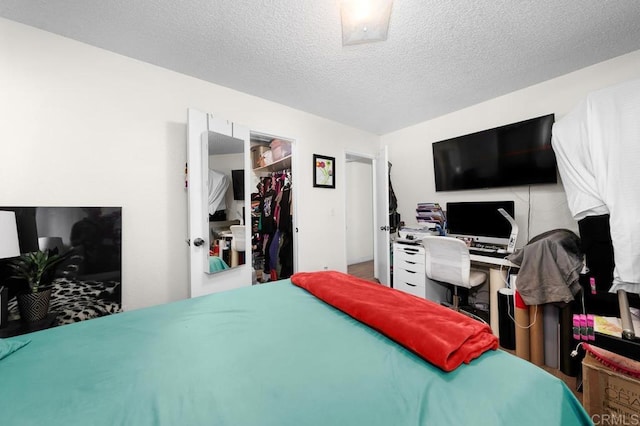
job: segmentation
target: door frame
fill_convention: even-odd
[[[344,161],[346,165],[348,159],[355,157],[367,160],[372,165],[371,181],[371,185],[373,193],[371,209],[373,214],[373,221],[371,230],[373,237],[374,278],[379,279],[376,266],[379,262],[378,253],[377,223],[378,221],[376,209],[376,200],[379,195],[375,177],[377,169],[377,163],[375,154],[366,153],[348,150],[344,150]],[[343,181],[344,193],[344,205],[347,206],[347,191],[346,189],[348,184],[346,173],[344,173]],[[344,212],[344,222],[345,226],[344,233],[347,234],[346,228],[347,224],[347,210],[345,207]],[[347,263],[346,259],[347,247],[346,236],[344,240],[345,263]]]
[[[298,149],[297,140],[292,138],[276,135],[266,132],[251,130],[249,132],[249,150],[250,152],[252,137],[255,135],[270,139],[281,139],[291,143],[291,172],[293,183],[292,182],[291,196],[293,200],[292,205],[292,209],[293,213],[292,217],[293,237],[293,269],[294,273],[298,271],[298,216],[297,212],[299,212],[298,205],[298,188],[300,184],[300,176],[298,172],[298,157],[297,153]],[[249,163],[251,166],[251,175],[253,175],[252,160],[249,152]],[[249,195],[251,192],[255,188],[250,188]],[[250,211],[250,207],[251,203],[249,203],[249,213]]]

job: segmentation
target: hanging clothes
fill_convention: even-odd
[[[272,280],[287,278],[293,274],[292,215],[291,200],[291,173],[289,169],[284,171],[274,172],[268,177],[263,178],[258,186],[259,193],[252,196],[254,203],[259,198],[259,211],[255,212],[259,218],[257,228],[256,247],[260,248],[259,258],[265,262],[261,263],[264,273]]]
[[[271,178],[263,179],[263,191],[260,209],[261,210],[260,217],[260,232],[267,235],[273,233],[275,229],[274,212],[276,191],[273,188],[273,183]]]
[[[291,233],[293,228],[292,225],[291,192],[291,188],[287,187],[282,190],[282,195],[280,203],[280,210],[278,227],[281,231]]]
[[[640,223],[637,219],[637,213],[640,209],[640,195],[634,183],[640,181],[640,109],[640,80],[634,80],[592,93],[565,117],[555,123],[553,128],[552,143],[558,162],[558,168],[564,185],[569,207],[574,218],[579,221],[587,217],[608,215],[615,262],[611,292],[621,289],[640,294],[640,238]]]
[[[400,223],[400,215],[397,211],[397,198],[395,194],[391,180],[391,171],[392,165],[389,161],[388,166],[388,175],[389,195],[388,193],[389,201],[389,220],[390,232],[393,233],[397,230]]]
[[[292,233],[288,232],[283,234],[280,249],[279,256],[281,269],[280,272],[280,279],[288,278],[294,273],[293,266],[293,237]]]
[[[230,183],[229,177],[223,173],[210,169],[208,171],[208,211],[209,215],[213,215],[217,212],[226,210],[225,195]]]

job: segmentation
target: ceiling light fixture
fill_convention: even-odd
[[[388,29],[393,0],[341,0],[342,37],[344,46],[379,41],[383,41],[387,39]]]

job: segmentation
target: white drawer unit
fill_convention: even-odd
[[[420,297],[425,298],[425,281],[426,281],[424,273],[408,271],[401,269],[396,271],[394,267],[394,288]]]
[[[394,288],[403,292],[417,296],[425,299],[425,286],[418,286],[403,282],[398,282],[397,285],[394,280]]]
[[[424,265],[425,261],[425,251],[422,246],[414,245],[410,245],[395,243],[394,246],[394,268],[395,266],[395,262],[398,261],[409,262],[413,264],[419,264]]]
[[[393,282],[394,288],[420,297],[425,298],[425,287],[426,279],[424,261],[425,252],[423,247],[396,243],[394,246],[394,273]]]
[[[414,271],[403,269],[399,269],[396,271],[394,266],[394,284],[397,277],[398,283],[402,282],[410,285],[415,286],[425,287],[426,280],[426,276],[423,269],[423,272],[418,271]]]
[[[431,280],[426,277],[425,262],[425,251],[423,247],[418,245],[411,245],[399,243],[394,243],[393,248],[393,288],[439,303],[449,301],[450,295],[450,291],[447,286]]]
[[[416,262],[417,259],[408,260],[406,259],[401,259],[395,260],[394,258],[394,270],[397,268],[409,271],[420,272],[424,273],[425,269],[424,261],[420,263]]]

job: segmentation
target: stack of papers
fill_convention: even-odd
[[[620,338],[622,337],[622,327],[620,318],[599,316],[595,315],[594,318],[594,331],[598,333],[604,334]],[[631,308],[632,320],[636,335],[640,335],[640,311],[635,308]]]
[[[418,203],[416,210],[416,219],[419,224],[432,223],[437,224],[444,229],[445,225],[445,217],[442,209],[438,203]]]

